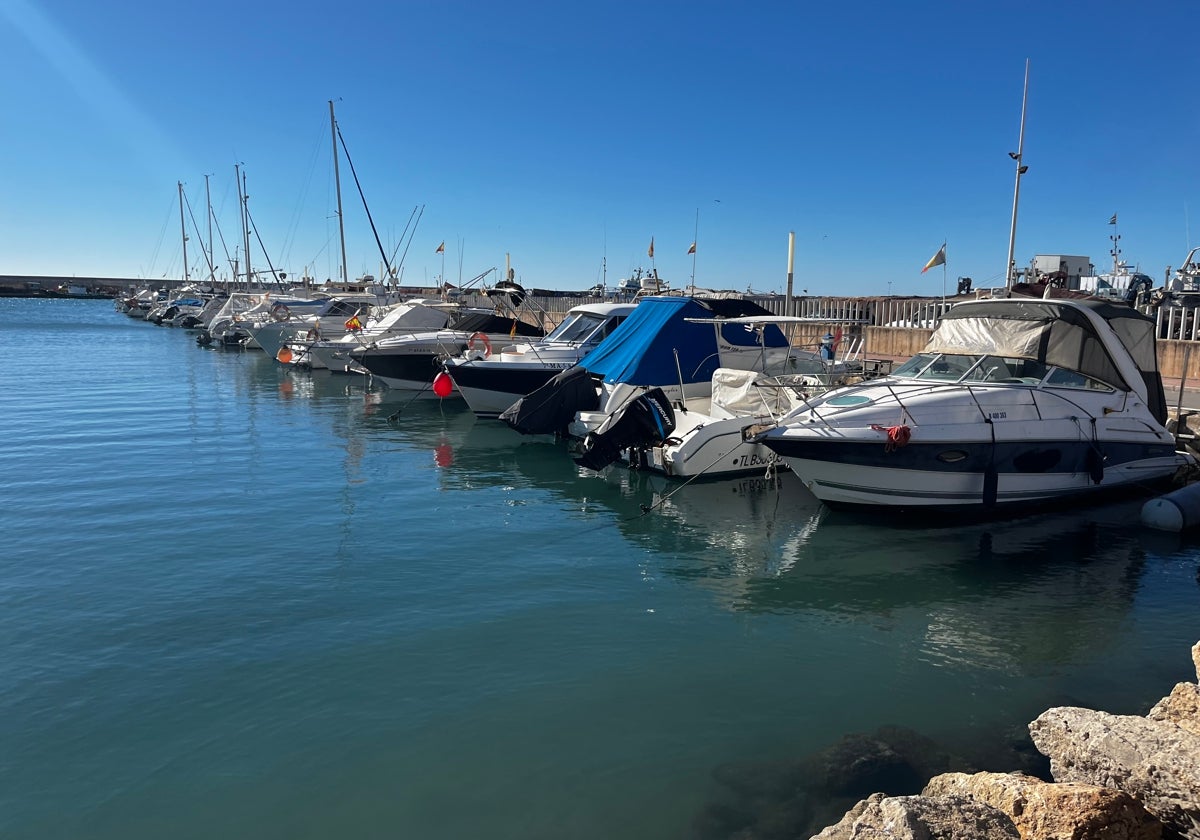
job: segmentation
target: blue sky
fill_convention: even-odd
[[[207,238],[205,174],[218,227],[215,250],[223,275],[241,239],[234,164],[244,169],[251,215],[271,263],[295,276],[337,277],[340,265],[328,105],[330,99],[385,251],[395,253],[415,209],[424,208],[402,267],[405,284],[466,280],[510,260],[518,279],[529,287],[579,289],[652,266],[646,248],[654,237],[656,269],[675,287],[688,284],[694,269],[687,247],[696,239],[695,283],[706,287],[785,291],[788,231],[796,232],[796,294],[941,294],[943,269],[919,270],[946,240],[948,284],[969,275],[977,286],[1002,284],[1008,247],[1025,60],[1031,64],[1015,261],[1023,267],[1037,254],[1089,255],[1100,270],[1111,264],[1109,235],[1119,232],[1123,257],[1159,281],[1200,239],[1200,130],[1192,42],[1200,30],[1200,6],[1192,1],[1100,2],[660,3],[468,2],[213,2],[183,5],[145,0],[0,0],[0,47],[6,107],[0,273],[138,277],[182,276],[178,180],[197,223],[187,248],[194,273],[202,265],[198,245]],[[341,176],[349,275],[380,274],[381,257],[344,155]],[[252,263],[267,263],[256,241]]]

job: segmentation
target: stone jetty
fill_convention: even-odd
[[[911,840],[1019,838],[1023,840],[1151,840],[1181,838],[1200,840],[1200,645],[1191,648],[1198,682],[1179,684],[1145,716],[1115,715],[1083,708],[1063,707],[1050,708],[1028,726],[1036,750],[1049,759],[1052,782],[1022,773],[946,773],[932,777],[919,794],[898,797],[875,792],[853,806],[840,821],[815,836],[827,840]],[[745,838],[756,836],[750,828]]]

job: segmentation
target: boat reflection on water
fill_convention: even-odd
[[[646,573],[705,589],[722,608],[746,614],[817,613],[831,620],[909,621],[920,625],[919,654],[931,663],[969,662],[972,666],[1007,670],[1046,666],[1118,642],[1148,562],[1174,553],[1138,526],[1140,500],[1024,517],[1017,521],[902,526],[824,507],[792,473],[727,481],[681,483],[616,464],[598,473],[574,466],[563,441],[525,437],[491,421],[454,422],[441,431],[424,433],[444,470],[443,487],[465,489],[490,484],[541,489],[552,494],[575,519],[605,518],[629,542],[644,550],[634,556]],[[572,542],[588,526],[556,522]]]
[[[355,423],[366,437],[404,438],[407,446],[427,451],[441,491],[505,493],[518,504],[551,500],[556,510],[539,510],[547,530],[541,549],[567,553],[598,528],[611,528],[639,551],[631,555],[644,575],[703,590],[719,608],[746,615],[813,614],[825,621],[905,622],[919,638],[909,641],[927,662],[1013,670],[1043,667],[1118,644],[1148,564],[1180,555],[1179,536],[1148,532],[1139,526],[1140,500],[1026,516],[1012,522],[951,520],[936,526],[927,518],[910,523],[825,508],[791,472],[729,480],[683,483],[616,464],[596,473],[573,464],[566,442],[547,436],[522,436],[496,421],[478,420],[459,403],[394,400],[338,376],[292,375],[292,398],[341,399],[362,413]]]

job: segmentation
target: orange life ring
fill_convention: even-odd
[[[481,342],[483,347],[483,354],[482,358],[486,359],[490,357],[492,349],[488,336],[482,332],[476,332],[469,339],[467,347],[468,351],[474,350],[477,341]]]

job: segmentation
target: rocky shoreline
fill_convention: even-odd
[[[812,836],[826,840],[997,840],[1004,837],[1025,840],[1200,840],[1200,641],[1191,650],[1198,681],[1179,684],[1144,716],[1118,715],[1077,707],[1052,707],[1027,726],[1037,754],[1026,754],[1014,743],[1014,772],[953,772],[971,763],[945,752],[915,732],[887,726],[870,735],[851,736],[810,759],[785,765],[730,764],[717,768],[714,775],[735,797],[732,802],[710,805],[692,824],[696,837],[736,840],[771,840],[809,836],[816,826],[829,826]],[[836,814],[856,800],[838,821]]]

